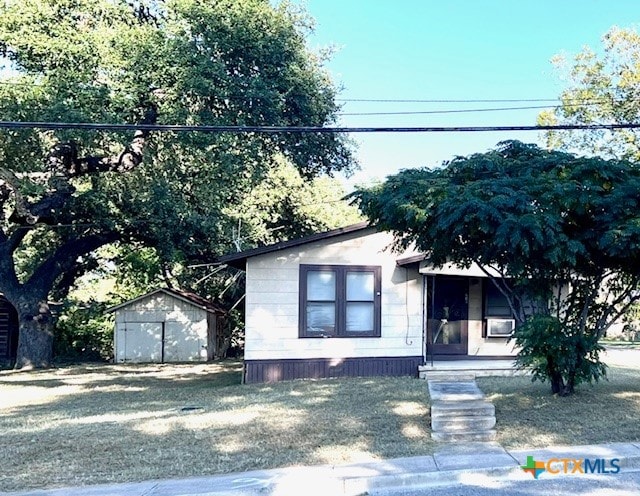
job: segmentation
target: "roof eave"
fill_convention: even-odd
[[[110,307],[105,310],[106,313],[111,313],[136,302],[160,292],[171,296],[210,313],[221,315],[225,313],[223,309],[213,309],[185,297],[177,293],[171,291],[167,288],[158,288],[132,299],[126,301],[120,304]]]
[[[282,250],[338,236],[372,228],[368,221],[363,222],[307,236],[252,249],[219,257],[216,261],[242,270],[246,270],[246,260],[252,257]]]

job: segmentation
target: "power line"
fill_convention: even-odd
[[[389,103],[434,104],[505,103],[556,103],[556,105],[524,106],[491,108],[457,109],[422,111],[357,112],[337,112],[337,116],[380,116],[445,114],[491,112],[555,108],[588,106],[609,103],[613,104],[625,101],[612,98],[579,98],[563,99],[557,98],[524,98],[502,99],[386,99],[364,98],[335,98],[335,102],[354,103]],[[216,100],[239,100],[244,101],[273,99],[279,95],[249,94],[238,95],[229,94],[227,95],[209,95],[209,98]],[[0,85],[8,85],[42,87],[42,84],[24,81],[6,81],[0,81]],[[289,93],[289,96],[304,96]]]
[[[460,126],[398,127],[346,127],[298,126],[222,126],[200,125],[120,124],[93,123],[35,122],[0,121],[0,128],[9,129],[34,129],[53,130],[76,129],[107,131],[146,131],[171,132],[237,133],[243,134],[254,133],[270,134],[287,133],[297,134],[310,133],[430,133],[455,132],[529,131],[603,130],[638,129],[640,124],[636,123],[610,124],[593,124],[579,125],[575,124],[559,125],[486,126]]]
[[[556,97],[550,98],[523,98],[501,99],[475,99],[471,98],[465,99],[414,99],[392,98],[344,98],[336,97],[335,101],[343,102],[376,103],[524,103],[561,102],[604,103],[615,101],[615,99],[603,98],[576,98],[564,99]],[[213,99],[238,99],[242,100],[263,99],[272,99],[276,96],[283,96],[276,92],[276,94],[267,95],[261,94],[246,94],[208,95]],[[0,81],[0,85],[17,86],[45,87],[45,84],[25,81]],[[305,96],[305,94],[287,93],[290,96]]]
[[[451,109],[441,110],[419,111],[399,111],[377,112],[339,112],[335,114],[338,116],[390,116],[413,115],[435,115],[446,114],[469,113],[495,112],[540,109],[556,109],[564,107],[584,107],[588,106],[599,105],[599,102],[591,102],[587,103],[577,103],[573,104],[569,103],[562,105],[552,105],[507,107],[482,108],[466,109]],[[0,110],[7,110],[7,107],[0,107]]]
[[[594,102],[576,103],[567,103],[563,105],[552,105],[506,107],[481,108],[465,109],[451,109],[441,110],[419,111],[398,111],[376,112],[339,112],[335,114],[338,116],[389,116],[412,115],[422,115],[468,113],[495,112],[504,111],[530,110],[535,109],[556,109],[566,107],[584,107],[598,105],[602,102]],[[8,110],[8,107],[0,107],[0,110]]]
[[[335,101],[348,102],[373,103],[522,103],[545,102],[559,102],[562,98],[529,98],[507,99],[372,99],[350,98],[336,98]],[[587,102],[609,102],[609,99],[577,99],[568,99],[568,101]]]
[[[564,105],[548,106],[528,106],[510,107],[488,108],[464,109],[432,110],[434,111],[409,111],[387,112],[365,112],[343,113],[339,113],[336,115],[345,116],[376,116],[399,115],[417,115],[440,114],[464,113],[488,112],[522,110],[558,108],[562,108],[563,106],[572,107],[595,105],[600,104],[594,102],[592,103],[568,104]]]

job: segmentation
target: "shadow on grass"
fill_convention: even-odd
[[[591,385],[583,384],[577,387],[574,395],[565,398],[552,395],[548,383],[532,383],[529,377],[497,378],[478,379],[479,386],[496,407],[498,441],[506,447],[514,448],[543,447],[551,445],[577,445],[635,441],[640,440],[640,369],[609,367],[608,379]]]
[[[434,448],[429,436],[428,399],[424,382],[409,378],[341,379],[287,382],[270,385],[240,385],[241,362],[204,366],[89,366],[46,372],[0,374],[0,395],[4,394],[3,388],[15,392],[17,385],[36,395],[35,404],[7,404],[0,411],[0,443],[8,447],[0,471],[0,490],[130,481],[212,474],[302,464],[338,463],[427,454]]]
[[[237,360],[227,360],[202,364],[143,364],[115,365],[97,364],[70,366],[51,369],[27,371],[13,370],[0,373],[0,385],[14,385],[52,388],[80,384],[90,384],[93,388],[119,385],[123,386],[140,385],[151,388],[175,385],[180,387],[199,386],[204,384],[212,388],[222,387],[240,384],[242,379],[242,362]]]

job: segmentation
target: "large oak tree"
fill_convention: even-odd
[[[283,5],[275,7],[267,0],[139,0],[8,0],[0,6],[0,51],[6,64],[0,80],[0,109],[4,120],[25,121],[215,125],[255,125],[320,126],[333,123],[336,115],[335,90],[317,57],[304,46],[310,23],[302,12]],[[0,290],[18,311],[20,328],[17,367],[49,366],[52,358],[52,321],[48,301],[52,294],[61,295],[89,265],[93,250],[112,242],[148,245],[169,257],[176,252],[191,260],[203,259],[231,245],[228,210],[241,203],[253,186],[261,181],[279,156],[287,159],[306,177],[349,169],[354,164],[345,136],[324,134],[190,134],[134,132],[56,131],[4,129],[0,134]]]

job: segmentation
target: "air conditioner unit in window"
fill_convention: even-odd
[[[514,330],[515,326],[515,319],[508,319],[489,318],[487,321],[487,337],[507,337],[511,336]]]

